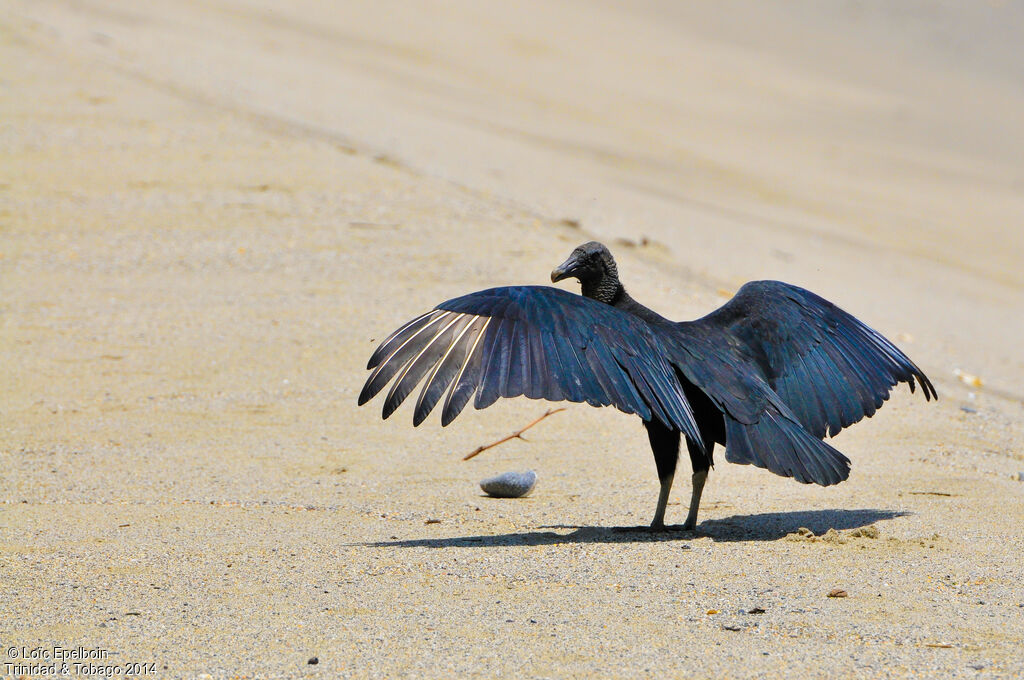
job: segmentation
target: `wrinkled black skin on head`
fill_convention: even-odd
[[[576,248],[565,262],[554,269],[551,274],[551,281],[555,282],[572,277],[580,280],[583,296],[608,304],[613,304],[623,296],[625,292],[619,280],[616,264],[609,250],[599,242],[591,241]]]

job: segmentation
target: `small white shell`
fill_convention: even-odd
[[[961,370],[960,368],[954,369],[954,374],[958,377],[960,381],[969,386],[974,387],[982,387],[984,383],[981,377]]]
[[[515,498],[524,496],[532,490],[536,482],[537,476],[536,472],[532,470],[520,472],[508,472],[480,481],[480,487],[485,493],[493,497],[502,498]]]

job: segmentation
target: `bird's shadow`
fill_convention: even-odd
[[[868,526],[876,522],[906,516],[908,512],[873,509],[847,510],[843,509],[822,510],[742,515],[706,520],[693,532],[675,528],[660,532],[651,532],[645,527],[610,527],[559,525],[541,527],[536,531],[526,531],[492,535],[463,536],[443,538],[399,539],[358,544],[371,547],[427,547],[431,548],[462,547],[535,546],[579,543],[592,544],[654,543],[691,540],[695,538],[708,537],[715,541],[727,542],[746,541],[775,541],[802,528],[810,529],[815,535],[821,535],[830,529],[845,530]]]

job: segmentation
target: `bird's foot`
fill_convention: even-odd
[[[670,528],[663,525],[658,526],[652,525],[638,525],[640,526],[620,527],[613,527],[612,531],[620,533],[658,533],[670,530]]]
[[[610,530],[617,533],[638,534],[653,536],[666,536],[685,534],[701,534],[697,529],[689,529],[682,525],[646,525],[627,527],[614,527]]]
[[[661,525],[656,528],[653,524],[650,528],[651,531],[661,532],[682,533],[700,533],[695,523],[683,523],[685,524],[667,525]]]
[[[686,531],[693,531],[694,529],[687,528],[683,525],[666,525],[662,523],[645,525],[631,527],[615,527],[613,530],[617,532],[627,533],[676,533]]]

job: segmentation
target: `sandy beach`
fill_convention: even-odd
[[[1011,678],[1024,676],[1024,204],[1024,6],[1018,3],[529,2],[525,3],[220,0],[0,0],[0,651],[3,677],[42,677],[50,665],[100,677],[214,678],[375,677]],[[635,416],[573,404],[516,439],[463,463],[462,456],[527,424],[550,405],[521,398],[466,412],[443,430],[436,414],[414,430],[409,406],[382,422],[379,400],[356,407],[369,353],[399,324],[453,296],[498,285],[541,284],[575,246],[593,238],[609,244],[630,294],[671,319],[695,319],[725,302],[747,280],[770,278],[796,283],[830,299],[895,341],[932,379],[941,399],[932,403],[900,386],[882,411],[831,440],[854,462],[850,480],[831,488],[808,486],[715,456],[697,533],[646,534],[619,530],[651,521],[659,484],[645,431]],[[537,489],[522,500],[487,499],[476,483],[499,472],[537,471]],[[690,492],[685,455],[666,519],[682,522]]]

